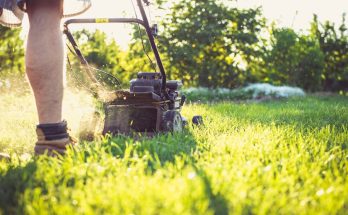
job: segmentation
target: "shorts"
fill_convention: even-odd
[[[8,27],[17,27],[21,26],[22,21],[24,14],[26,5],[25,4],[25,0],[0,0],[0,24],[1,24]],[[91,0],[65,0],[64,3],[64,17],[68,17],[78,15],[84,12],[91,7]]]

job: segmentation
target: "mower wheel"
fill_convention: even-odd
[[[188,122],[186,118],[182,116],[181,115],[182,119],[183,126],[185,129],[188,125]]]
[[[164,132],[181,132],[183,129],[183,121],[181,115],[178,111],[171,110],[166,112],[165,111],[163,121],[162,128]]]
[[[199,115],[197,115],[193,117],[192,120],[193,125],[198,126],[204,125],[203,124],[203,117]]]

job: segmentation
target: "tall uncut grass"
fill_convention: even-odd
[[[204,128],[190,127],[182,134],[159,135],[150,140],[145,138],[136,140],[129,137],[105,138],[92,142],[82,142],[77,152],[70,151],[68,155],[60,159],[43,157],[37,158],[20,155],[24,153],[31,154],[35,139],[34,132],[36,120],[33,102],[30,96],[17,97],[10,94],[0,96],[1,105],[0,110],[0,150],[12,153],[11,163],[0,162],[0,214],[172,214],[347,214],[348,208],[348,101],[347,97],[318,97],[298,98],[260,103],[236,103],[227,102],[208,104],[193,104],[185,106],[182,114],[189,119],[196,114],[203,115],[205,123]],[[65,108],[66,117],[72,126],[73,132],[77,133],[78,121],[83,111],[88,112],[91,107],[85,96],[71,93],[66,98],[70,98]],[[87,109],[78,109],[81,101]]]

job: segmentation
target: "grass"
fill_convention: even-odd
[[[34,104],[30,96],[16,97],[12,94],[0,95],[1,104],[0,109],[0,150],[12,153],[11,163],[0,162],[0,214],[197,214],[346,214],[348,210],[348,97],[317,97],[297,98],[256,103],[234,103],[226,102],[210,104],[192,104],[185,106],[182,114],[189,118],[196,114],[204,115],[205,128],[190,128],[182,134],[156,136],[152,139],[135,140],[128,137],[104,138],[94,142],[82,142],[79,153],[70,151],[68,155],[61,159],[42,157],[19,156],[24,153],[31,154],[35,139],[34,130],[36,121]],[[91,110],[91,101],[84,95],[68,93],[65,109],[65,115],[74,133],[78,133],[79,119]]]

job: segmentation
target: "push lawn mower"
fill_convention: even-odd
[[[145,28],[147,36],[153,52],[160,72],[139,72],[136,79],[130,81],[130,91],[116,90],[115,93],[116,97],[111,101],[104,103],[105,119],[103,134],[111,133],[112,135],[119,134],[145,133],[149,135],[160,132],[180,132],[187,123],[184,117],[181,116],[180,111],[186,100],[185,96],[180,94],[180,89],[182,85],[181,81],[175,80],[168,80],[157,48],[154,39],[157,32],[157,27],[150,27],[144,8],[142,0],[137,1],[142,19],[134,18],[104,18],[82,19],[71,19],[66,21],[64,25],[64,32],[72,46],[82,65],[88,67],[88,63],[78,47],[77,44],[68,28],[69,24],[94,23],[128,23],[141,25]],[[86,69],[89,78],[97,85],[98,81],[90,71]],[[203,121],[200,116],[195,116],[192,120],[194,124],[199,124]],[[150,3],[146,0],[143,0],[144,4],[148,5]]]

